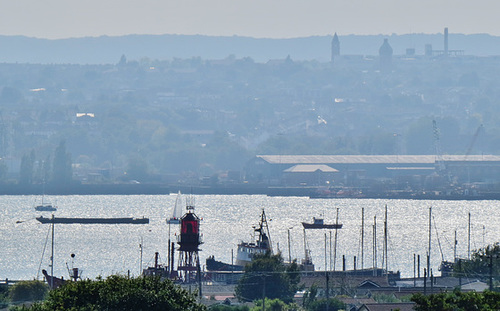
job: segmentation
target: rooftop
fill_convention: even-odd
[[[418,164],[434,164],[437,160],[437,155],[257,155],[257,157],[262,159],[267,162],[273,164],[350,164],[384,164],[395,163]],[[442,155],[442,161],[459,161],[476,162],[481,161],[500,162],[500,156],[494,155]]]

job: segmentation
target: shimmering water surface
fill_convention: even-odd
[[[463,258],[467,257],[469,247],[468,236],[469,212],[471,216],[470,250],[476,249],[498,241],[500,237],[500,201],[447,201],[352,199],[311,199],[304,197],[269,197],[261,195],[195,195],[194,199],[196,208],[195,213],[202,219],[201,230],[204,242],[200,254],[201,262],[213,254],[217,260],[231,262],[231,253],[240,241],[252,241],[253,226],[257,225],[263,208],[269,220],[270,232],[274,250],[280,249],[286,260],[289,255],[288,236],[290,236],[290,256],[301,260],[304,256],[304,239],[301,221],[312,221],[312,217],[323,217],[327,223],[335,223],[338,208],[338,220],[344,227],[337,231],[337,244],[335,253],[335,231],[319,230],[308,230],[306,234],[307,246],[317,269],[331,268],[342,269],[342,256],[346,255],[346,269],[353,269],[353,257],[357,256],[357,269],[373,267],[373,229],[376,216],[377,265],[381,268],[384,233],[384,212],[386,204],[388,211],[388,269],[401,272],[404,277],[413,277],[413,254],[420,255],[423,268],[429,241],[429,208],[432,207],[431,267],[436,275],[441,259],[452,260],[454,252],[453,243],[456,230],[457,236],[457,255]],[[154,252],[160,252],[160,263],[166,263],[169,229],[165,220],[171,216],[176,194],[168,195],[145,195],[57,196],[46,198],[58,204],[57,217],[150,217],[150,223],[146,225],[115,224],[109,225],[56,224],[54,239],[54,275],[68,277],[67,267],[80,267],[83,278],[93,278],[117,273],[138,275],[143,267],[153,265]],[[34,218],[41,215],[50,217],[50,212],[36,212],[33,207],[38,198],[34,196],[0,196],[0,279],[42,279],[41,269],[49,270],[51,248],[50,225],[38,223]],[[364,211],[364,239],[361,240],[363,207]],[[178,227],[171,226],[172,239]]]

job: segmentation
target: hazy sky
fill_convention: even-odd
[[[108,35],[112,36],[130,34],[194,34],[231,36],[233,35],[263,38],[284,38],[334,34],[335,31],[341,35],[354,34],[375,34],[442,33],[444,27],[448,27],[451,33],[487,33],[500,36],[500,24],[498,16],[500,9],[500,1],[494,0],[356,0],[97,0],[0,0],[0,35],[20,35],[43,38],[61,38]]]

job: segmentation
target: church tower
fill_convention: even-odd
[[[337,35],[337,33],[335,33],[332,40],[331,45],[331,61],[333,64],[335,56],[339,56],[340,54],[340,44],[339,39]]]
[[[390,71],[392,66],[392,62],[393,50],[389,43],[387,38],[386,38],[383,43],[379,50],[380,68],[383,71]]]

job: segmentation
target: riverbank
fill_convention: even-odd
[[[500,200],[500,193],[496,192],[486,192],[470,194],[454,193],[445,193],[438,191],[417,192],[411,191],[398,191],[376,192],[372,191],[358,192],[352,195],[347,194],[320,194],[317,187],[278,187],[243,184],[236,184],[205,186],[193,186],[182,184],[143,183],[129,184],[70,184],[61,186],[51,185],[46,185],[44,190],[42,185],[19,185],[15,184],[3,185],[0,188],[0,195],[42,195],[43,192],[46,195],[158,195],[174,193],[180,191],[185,194],[212,195],[256,195],[279,196],[293,197],[293,196],[314,198],[321,199],[350,198],[363,199],[403,199],[426,200]]]

